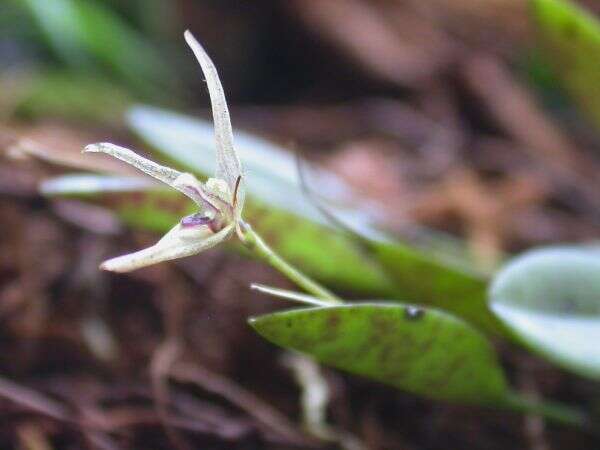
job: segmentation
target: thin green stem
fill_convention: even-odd
[[[279,271],[307,292],[322,300],[332,305],[344,304],[341,299],[324,287],[301,272],[283,259],[269,247],[259,235],[247,224],[243,224],[241,228],[241,240],[248,249],[262,260],[266,262]]]
[[[580,410],[560,403],[537,400],[532,400],[515,393],[510,393],[505,402],[506,407],[512,410],[527,414],[533,414],[538,415],[553,422],[585,429],[589,428],[589,422],[587,416]]]

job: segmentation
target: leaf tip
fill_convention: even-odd
[[[257,326],[260,320],[260,318],[255,316],[252,316],[247,319],[248,326],[249,325],[256,330],[257,330]]]

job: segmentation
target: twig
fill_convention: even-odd
[[[193,383],[210,392],[219,395],[248,414],[260,423],[293,443],[313,447],[316,443],[298,431],[288,419],[269,405],[263,402],[260,398],[229,380],[198,365],[187,363],[178,363],[170,370],[170,376],[178,382]]]

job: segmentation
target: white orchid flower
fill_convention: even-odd
[[[118,272],[126,272],[161,262],[193,255],[212,247],[227,239],[236,231],[241,236],[241,213],[244,202],[244,193],[241,164],[233,146],[233,136],[229,113],[224,93],[215,66],[203,48],[190,32],[186,31],[184,36],[200,65],[206,79],[211,100],[215,133],[217,166],[215,176],[202,183],[191,174],[160,165],[138,155],[131,150],[109,143],[101,143],[88,145],[83,152],[96,153],[106,153],[127,163],[181,192],[195,202],[199,209],[197,213],[185,217],[154,245],[141,251],[110,259],[101,264],[101,269]]]

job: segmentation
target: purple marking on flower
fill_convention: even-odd
[[[196,213],[182,218],[180,223],[184,227],[190,227],[204,225],[210,225],[213,220],[211,217],[205,216],[200,213]]]
[[[184,188],[195,197],[199,200],[198,201],[208,209],[210,209],[214,212],[218,212],[220,210],[204,196],[207,194],[203,195],[196,187],[189,185],[188,185],[184,187]]]

